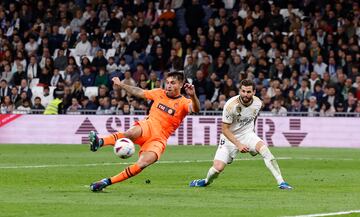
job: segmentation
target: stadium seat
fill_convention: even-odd
[[[75,57],[76,56],[75,51],[75,49],[73,48],[68,50],[70,50],[70,56],[74,56]]]
[[[33,78],[30,83],[29,85],[30,89],[34,89],[32,88],[38,85],[37,84],[39,83],[39,78]]]
[[[59,72],[63,79],[65,78],[65,71],[63,70],[61,71],[59,71]]]
[[[86,87],[85,92],[84,94],[86,94],[84,95],[90,98],[93,96],[98,96],[98,87],[96,86],[89,86],[91,87]]]
[[[117,49],[112,48],[110,49],[108,49],[106,53],[106,57],[107,59],[111,57],[115,56],[116,50]]]
[[[86,57],[90,60],[91,63],[92,61],[94,57],[95,56],[91,56],[87,55]]]
[[[50,95],[53,96],[53,93],[56,87],[54,86],[49,86]]]
[[[55,50],[53,54],[53,59],[55,59],[58,55],[58,53],[59,49],[55,49]]]
[[[32,98],[31,100],[33,104],[34,102],[35,97],[39,96],[40,97],[44,96],[43,95],[43,87],[41,86],[35,86],[31,88],[33,95],[32,94]]]

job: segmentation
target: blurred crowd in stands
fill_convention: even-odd
[[[118,75],[124,83],[145,89],[162,88],[168,71],[183,70],[188,82],[194,84],[204,112],[221,111],[227,99],[238,94],[239,80],[246,78],[254,79],[256,86],[256,95],[264,101],[264,111],[284,116],[289,112],[305,112],[309,115],[333,116],[339,113],[360,113],[360,13],[359,2],[355,0],[292,0],[160,0],[156,1],[134,0],[77,0],[61,1],[1,0],[0,7],[0,81],[1,114],[12,113],[27,113],[44,110],[55,97],[62,99],[62,106],[59,113],[72,115],[93,109],[98,114],[132,114],[136,111],[147,111],[151,103],[133,97],[112,85],[111,78]]]

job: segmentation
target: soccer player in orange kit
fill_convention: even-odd
[[[103,179],[90,185],[90,190],[95,192],[100,191],[109,185],[121,182],[138,174],[144,169],[158,160],[164,151],[166,146],[167,140],[172,133],[177,129],[186,115],[192,112],[199,112],[200,108],[200,103],[195,93],[194,86],[188,83],[184,84],[184,75],[180,72],[171,72],[166,79],[166,83],[165,90],[161,89],[146,90],[136,87],[127,85],[120,82],[119,78],[115,77],[112,80],[115,84],[130,94],[137,97],[153,101],[148,117],[146,119],[136,122],[130,129],[125,132],[119,132],[103,137],[98,137],[94,131],[89,133],[91,151],[97,151],[100,147],[114,145],[116,141],[121,138],[128,138],[140,146],[139,158],[136,163],[126,168],[120,173],[112,177]],[[185,91],[190,97],[189,99],[181,95],[181,88],[184,87]]]

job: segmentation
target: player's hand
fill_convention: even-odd
[[[117,77],[113,77],[112,80],[114,84],[120,86],[121,82],[119,78]]]
[[[190,96],[194,96],[195,94],[195,90],[194,85],[192,85],[188,83],[186,83],[185,85],[184,83],[185,92]]]
[[[239,147],[238,148],[241,153],[245,153],[249,152],[249,148],[246,146],[241,144],[237,146]]]

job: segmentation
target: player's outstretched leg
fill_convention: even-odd
[[[134,164],[124,169],[123,171],[116,175],[110,178],[106,178],[99,181],[95,182],[90,185],[90,190],[94,192],[97,192],[102,190],[108,186],[116,183],[124,181],[138,174],[144,169],[148,166],[156,162],[158,158],[156,154],[153,152],[143,152],[140,157],[138,161]]]
[[[97,182],[92,183],[90,186],[90,190],[94,192],[98,192],[103,190],[103,189],[109,185],[111,185],[111,180],[107,178],[103,179]]]
[[[90,146],[90,150],[94,152],[98,150],[100,147],[109,145],[114,146],[116,141],[119,139],[124,138],[126,137],[124,133],[119,132],[108,135],[101,138],[96,135],[96,132],[92,131],[91,130],[89,134]]]
[[[98,150],[101,146],[102,145],[101,142],[103,141],[99,141],[99,140],[98,136],[97,136],[95,131],[90,131],[89,135],[88,138],[89,136],[90,146],[90,150],[94,152]]]
[[[288,183],[284,181],[283,177],[282,177],[280,169],[275,158],[272,154],[269,149],[263,142],[259,142],[256,146],[256,149],[263,158],[265,163],[265,164],[270,171],[272,173],[276,180],[280,189],[289,190],[293,189],[292,188]]]
[[[191,187],[205,187],[213,182],[219,175],[224,169],[226,165],[224,162],[218,160],[214,160],[214,163],[212,167],[208,170],[207,177],[204,179],[200,179],[191,181],[189,185]]]

